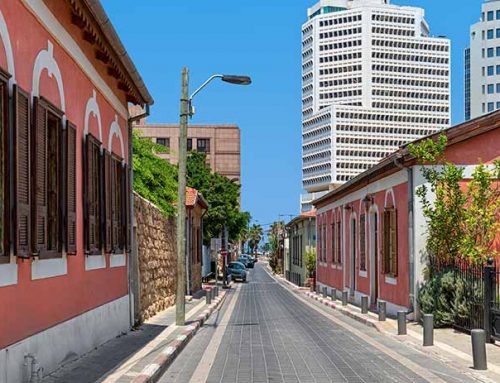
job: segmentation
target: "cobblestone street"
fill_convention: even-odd
[[[322,308],[313,309],[285,289],[266,272],[262,264],[258,264],[250,273],[249,283],[237,284],[219,315],[213,317],[181,354],[164,375],[161,382],[357,382],[471,382],[475,380],[401,343],[385,337],[374,330],[340,316],[333,321],[321,313]],[[348,331],[345,326],[355,330]]]

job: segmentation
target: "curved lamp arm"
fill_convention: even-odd
[[[213,80],[217,78],[223,78],[224,76],[220,74],[216,74],[214,75],[213,75],[208,79],[198,88],[193,92],[189,98],[189,101],[191,101],[194,97],[197,94]]]

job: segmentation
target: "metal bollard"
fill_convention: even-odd
[[[219,294],[219,290],[218,286],[215,286],[214,291],[215,289],[215,295],[217,298]]]
[[[211,295],[211,300],[214,300],[215,298],[215,289],[213,288],[212,287],[210,291]]]
[[[320,286],[318,283],[316,286],[316,292],[319,296],[320,292]]]
[[[310,292],[313,293],[314,291],[314,286],[311,282],[310,287]]]
[[[406,312],[404,311],[400,311],[397,313],[398,325],[398,335],[407,335],[407,329],[406,316]]]
[[[327,293],[327,287],[325,287],[327,286],[323,287],[323,298],[327,298],[328,294]]]
[[[424,314],[423,319],[423,346],[433,346],[433,315],[431,314]]]
[[[348,302],[348,291],[342,291],[342,306],[347,306]]]
[[[476,370],[487,370],[486,340],[486,334],[484,330],[480,329],[473,329],[471,332],[472,347],[473,361],[473,368]]]
[[[332,288],[331,291],[331,297],[332,301],[335,301],[336,299],[336,288]]]
[[[381,321],[386,321],[386,301],[382,300],[379,300],[378,303],[378,320]]]
[[[361,299],[361,313],[363,314],[367,314],[368,312],[368,297],[366,296],[362,296]]]
[[[205,292],[206,298],[206,304],[209,304],[207,305],[211,304],[211,290],[206,290],[206,294]]]

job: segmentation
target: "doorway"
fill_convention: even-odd
[[[353,217],[351,220],[351,224],[350,247],[350,295],[353,296],[355,295],[356,283],[356,242],[356,219]]]
[[[378,298],[379,284],[379,272],[378,268],[379,262],[378,260],[379,256],[378,214],[375,210],[374,211],[370,213],[370,301],[372,307],[376,306]]]

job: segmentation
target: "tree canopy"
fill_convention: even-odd
[[[209,205],[209,209],[204,217],[204,235],[205,243],[208,244],[211,238],[218,237],[227,224],[230,241],[236,241],[245,236],[243,232],[247,227],[250,220],[250,213],[240,211],[240,186],[226,177],[211,171],[206,165],[206,155],[196,152],[192,152],[188,154],[187,169],[187,185],[196,189],[203,194]],[[157,153],[164,152],[165,148],[145,138],[141,138],[138,134],[134,132],[133,143],[134,191],[157,206],[167,216],[173,216],[176,212],[175,205],[177,201],[178,175],[178,167],[158,157]]]
[[[212,172],[206,165],[206,155],[196,152],[191,152],[188,157],[187,168],[187,184],[201,192],[208,203],[210,207],[204,218],[204,240],[209,242],[210,238],[218,237],[226,225],[228,229],[230,241],[237,241],[242,233],[248,225],[251,217],[249,213],[240,211],[240,185],[217,173]]]

